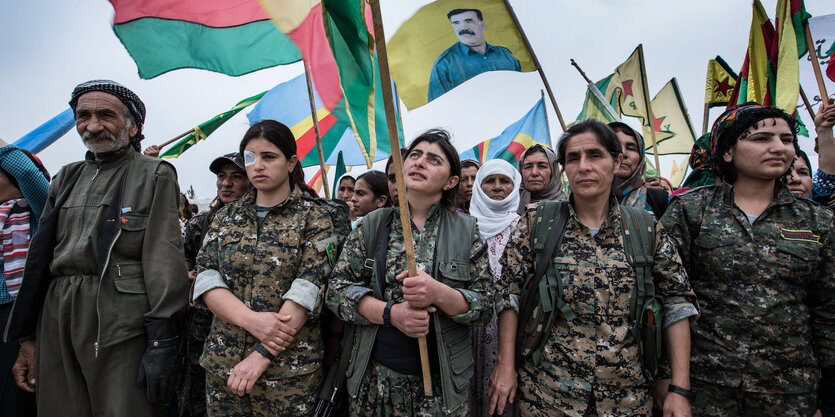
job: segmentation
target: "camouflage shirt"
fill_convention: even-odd
[[[535,380],[549,388],[564,409],[571,409],[582,415],[592,394],[596,396],[599,408],[612,390],[640,388],[642,393],[646,391],[637,345],[630,331],[630,297],[636,286],[636,272],[626,258],[623,241],[621,216],[616,200],[612,197],[608,217],[595,235],[578,220],[572,205],[560,248],[553,261],[565,284],[561,296],[577,316],[571,323],[559,315],[544,346],[541,365]],[[697,314],[694,295],[674,246],[661,225],[657,222],[655,261],[652,272],[658,294],[664,298],[664,326]],[[501,260],[503,270],[501,279],[496,283],[498,312],[512,308],[518,311],[522,283],[535,269],[535,255],[531,246],[531,235],[536,215],[535,204],[530,204],[513,232]],[[533,373],[531,359],[527,358],[521,367]]]
[[[809,392],[816,389],[819,373],[817,367],[835,367],[835,260],[833,256],[833,214],[809,200],[793,196],[783,184],[775,187],[775,199],[752,224],[734,203],[734,191],[732,185],[724,184],[697,188],[674,198],[662,220],[677,246],[702,309],[702,318],[692,325],[691,376],[700,380],[726,386],[740,387],[748,392],[789,393]]]
[[[272,209],[265,218],[259,234],[257,230],[255,203],[255,190],[251,190],[238,200],[227,205],[217,212],[210,228],[206,244],[197,257],[196,273],[212,270],[219,271],[230,291],[255,312],[278,312],[285,298],[304,305],[291,296],[295,287],[315,288],[318,292],[307,322],[296,334],[293,342],[285,351],[279,354],[262,376],[262,380],[272,380],[311,373],[320,368],[323,351],[318,315],[321,309],[326,279],[327,254],[319,243],[333,238],[333,229],[328,215],[318,205],[292,194],[282,203]],[[232,368],[252,352],[257,339],[243,329],[215,317],[200,362],[207,371],[219,376],[228,375]]]
[[[191,263],[192,265],[196,264],[197,254],[203,245],[203,241],[216,212],[207,211],[203,211],[194,216],[187,222],[185,227],[183,244],[184,248],[185,261]]]
[[[374,295],[370,283],[371,273],[363,271],[366,252],[362,228],[358,226],[349,235],[345,242],[342,253],[335,267],[329,283],[329,289],[326,300],[328,307],[344,320],[360,324],[369,324],[369,321],[357,313],[359,301],[364,295]],[[468,325],[484,325],[491,319],[493,311],[493,292],[484,240],[477,231],[469,240],[472,246],[469,270],[471,281],[470,287],[466,289],[458,289],[469,303],[470,309],[463,314],[450,317],[455,321]],[[407,270],[402,228],[399,216],[396,211],[392,220],[386,257],[384,301],[391,300],[403,303],[402,284],[395,277],[403,271]],[[412,232],[417,268],[432,275],[435,242],[439,234],[439,210],[446,210],[438,202],[429,209],[429,214],[422,230],[412,225]]]

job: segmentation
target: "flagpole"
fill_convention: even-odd
[[[710,103],[705,103],[704,105],[703,122],[703,126],[702,135],[705,135],[707,132],[709,120],[709,115]]]
[[[510,0],[504,0],[505,5],[519,32],[525,45],[528,50],[545,87],[554,108],[560,124],[563,131],[568,130],[562,116],[547,78],[543,70],[519,21],[509,1]]]
[[[545,124],[548,137],[548,144],[551,148],[553,150],[557,149],[556,148],[553,143],[552,138],[550,126],[548,117],[547,110],[544,112],[545,120]],[[541,99],[544,105],[545,91],[541,89]]]
[[[647,97],[648,92],[648,88],[642,43],[638,45],[639,56],[639,60],[643,85],[643,93],[646,106],[648,120],[650,129],[656,168],[660,173],[660,167],[659,158],[656,139],[655,126],[654,127],[655,119],[652,112],[651,103],[649,97]]]
[[[380,0],[367,0],[371,7],[374,32],[384,104],[386,119],[397,186],[401,223],[403,228],[404,248],[406,255],[408,274],[409,278],[417,276],[416,262],[412,237],[410,212],[405,188],[402,161],[395,117],[391,117],[395,112],[384,32],[380,6]],[[427,345],[425,336],[418,338],[424,391],[424,395],[433,397]]]
[[[327,179],[327,171],[325,167],[325,163],[319,127],[312,82],[307,62],[303,60],[304,69],[307,86],[312,119],[316,138],[316,144],[322,177],[323,187],[325,192],[325,196],[330,196],[330,191]]]
[[[194,131],[194,129],[192,128],[173,138],[157,146],[161,149],[181,139]]]
[[[806,107],[809,113],[813,121],[815,117],[815,114],[809,101],[808,98],[805,93],[805,92],[801,86],[799,86],[799,92],[805,107]]]
[[[805,37],[812,64],[819,90],[821,97],[821,105],[819,112],[823,110],[828,104],[828,95],[823,77],[821,72],[819,63],[808,23],[808,21],[804,21],[803,26],[805,34]]]

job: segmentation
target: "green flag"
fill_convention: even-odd
[[[338,155],[337,160],[336,168],[334,178],[334,182],[332,189],[332,194],[331,198],[336,200],[337,196],[337,192],[339,185],[338,181],[341,176],[345,174],[347,170],[344,160],[342,151],[339,151]]]
[[[246,107],[255,103],[266,93],[266,91],[243,100],[238,103],[229,110],[218,115],[207,121],[200,124],[192,129],[192,131],[170,148],[158,156],[161,158],[176,158],[199,141],[205,139],[218,128],[236,114]]]

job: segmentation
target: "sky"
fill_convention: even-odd
[[[300,63],[261,70],[238,77],[191,69],[173,71],[150,80],[139,79],[136,66],[112,30],[113,7],[105,0],[29,0],[6,2],[0,15],[0,116],[0,138],[11,143],[67,108],[70,92],[79,82],[100,78],[113,79],[134,90],[148,107],[143,146],[162,143],[227,109],[244,98],[269,89],[304,72]],[[587,85],[570,62],[573,57],[591,79],[598,80],[610,74],[639,44],[643,43],[650,94],[654,96],[671,77],[676,77],[697,134],[701,133],[707,61],[719,54],[736,70],[740,69],[747,45],[751,18],[751,2],[746,0],[655,1],[649,0],[616,1],[510,0],[514,10],[551,85],[565,122],[573,120],[581,109]],[[407,141],[428,128],[440,127],[450,129],[459,152],[501,133],[503,129],[523,116],[538,101],[543,85],[538,73],[493,72],[478,76],[427,105],[403,113],[403,126]],[[207,167],[216,156],[235,150],[248,125],[244,110],[208,138],[176,159],[170,159],[178,171],[181,189],[193,187],[198,198],[209,198],[215,195],[215,179]],[[39,155],[51,173],[56,173],[62,165],[82,159],[86,150],[74,128]],[[400,24],[428,1],[386,0],[381,2],[386,37],[391,38]],[[819,94],[811,72],[811,64],[805,57],[800,63],[802,85],[811,98]],[[835,2],[828,0],[806,0],[807,10],[814,16],[835,14]],[[547,103],[553,142],[562,132],[552,105]],[[669,176],[673,160],[682,161],[685,155],[662,157],[662,175]],[[813,166],[818,166],[811,138],[801,138],[801,147],[809,153]],[[773,18],[777,0],[762,0],[767,13]],[[801,108],[805,124],[813,131],[810,116]],[[835,96],[835,83],[826,84],[831,98]],[[710,112],[710,121],[722,112],[717,108]],[[364,171],[366,167],[355,167],[353,173]],[[625,120],[637,128],[634,118]],[[307,169],[308,179],[316,170]]]

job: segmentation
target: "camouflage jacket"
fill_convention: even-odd
[[[206,243],[197,258],[197,274],[210,269],[219,271],[230,291],[255,312],[278,312],[284,299],[293,299],[288,292],[298,285],[319,290],[306,324],[297,332],[291,345],[283,352],[279,354],[262,376],[262,380],[272,380],[310,373],[320,368],[323,351],[318,315],[321,309],[325,286],[328,257],[321,243],[333,239],[333,229],[328,215],[317,205],[294,194],[270,211],[264,220],[259,234],[257,230],[255,203],[255,190],[251,190],[238,200],[227,205],[216,213]],[[252,352],[257,339],[243,329],[215,317],[199,363],[208,371],[219,376],[228,375],[232,368]]]
[[[191,263],[192,265],[196,264],[196,260],[198,252],[202,248],[204,239],[207,233],[216,212],[208,211],[208,210],[199,213],[192,217],[186,224],[185,228],[183,245],[184,249],[185,261]]]
[[[817,367],[835,367],[835,260],[833,256],[833,215],[824,208],[806,199],[793,196],[783,184],[775,187],[775,199],[752,224],[734,203],[734,190],[730,184],[699,187],[673,199],[662,221],[676,244],[702,309],[702,318],[692,326],[691,374],[693,378],[725,386],[741,386],[744,391],[774,393],[810,392],[816,389],[819,373]]]
[[[578,397],[577,392],[598,392],[605,395],[606,388],[634,388],[645,384],[636,341],[630,331],[630,298],[636,286],[636,272],[627,260],[623,244],[621,215],[616,200],[612,197],[608,217],[595,236],[578,220],[572,204],[560,248],[552,259],[565,285],[562,291],[563,298],[578,317],[569,323],[561,314],[550,331],[551,335],[543,350],[539,376],[559,380],[558,390],[573,391],[567,398]],[[657,293],[664,299],[664,327],[679,320],[697,315],[694,293],[691,289],[684,269],[672,243],[661,225],[657,223],[655,261],[652,271]],[[536,214],[536,205],[531,204],[513,231],[500,262],[503,268],[502,277],[496,284],[498,312],[512,308],[518,311],[522,283],[535,269],[535,255],[531,246],[531,235]],[[532,359],[526,357],[523,367],[533,367]],[[587,400],[576,406],[584,409],[589,395],[579,395]]]
[[[364,262],[366,258],[366,250],[361,227],[356,227],[346,239],[342,253],[331,276],[326,302],[329,308],[337,314],[341,319],[359,324],[369,324],[369,321],[357,313],[359,301],[364,295],[374,295],[369,281],[371,274],[364,271]],[[469,273],[472,278],[469,289],[459,289],[470,305],[470,309],[461,315],[450,317],[455,321],[468,325],[484,325],[491,319],[493,311],[493,291],[484,239],[477,233],[470,237],[472,256],[482,254],[475,259],[470,260]],[[394,277],[407,269],[402,228],[399,215],[395,214],[392,219],[390,237],[386,254],[385,301],[392,300],[403,303],[402,284]],[[439,203],[431,207],[422,231],[412,224],[412,232],[417,268],[432,275],[434,245],[439,233],[439,210],[444,210]]]

